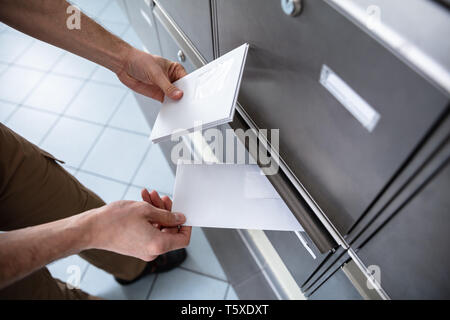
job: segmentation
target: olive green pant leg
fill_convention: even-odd
[[[104,201],[93,192],[84,186],[61,166],[54,157],[31,143],[0,123],[0,231],[8,231],[41,224],[65,218],[104,205]],[[79,255],[87,261],[117,277],[127,280],[132,280],[142,272],[147,263],[139,259],[101,250],[86,250]]]

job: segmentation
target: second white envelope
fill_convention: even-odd
[[[302,231],[302,227],[265,176],[261,174],[260,168],[256,165],[214,164],[186,164],[180,163],[177,167],[176,178],[173,197],[173,212],[183,212],[187,218],[186,225],[193,226],[244,229],[269,230]]]

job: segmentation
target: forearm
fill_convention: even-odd
[[[69,255],[78,253],[91,247],[91,225],[92,213],[89,211],[68,218],[45,224],[4,233],[0,233],[0,289],[3,288],[51,262],[58,259]]]
[[[64,0],[0,0],[0,20],[14,28],[43,41],[47,42],[104,66],[116,73],[120,72],[131,48],[127,43],[109,32],[85,15],[81,13],[81,18],[80,29],[74,29],[70,30],[67,26],[67,20],[69,15],[66,11],[70,4]]]

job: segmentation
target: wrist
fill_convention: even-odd
[[[79,214],[75,216],[71,217],[71,221],[69,223],[68,229],[72,230],[74,235],[76,244],[75,247],[78,252],[89,249],[96,248],[95,238],[96,232],[95,227],[98,214],[96,208]]]
[[[125,42],[120,45],[120,49],[118,51],[115,63],[113,65],[110,69],[117,75],[119,75],[123,72],[127,70],[128,64],[130,57],[136,49],[128,44],[128,43]]]

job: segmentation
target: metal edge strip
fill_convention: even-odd
[[[372,285],[382,300],[390,300],[389,296],[384,290],[381,286],[381,285],[373,276],[359,257],[355,252],[354,250],[350,248],[347,252],[356,265],[360,270],[366,278],[368,282]],[[348,278],[351,280],[353,279]],[[347,273],[346,274],[348,277]]]
[[[289,271],[263,231],[259,230],[237,230],[238,233],[270,286],[279,300],[285,299],[296,300],[306,300],[305,296]]]

